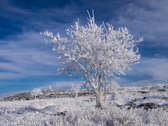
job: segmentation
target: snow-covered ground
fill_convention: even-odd
[[[40,99],[25,101],[16,101],[0,102],[0,126],[58,126],[117,126],[168,126],[168,90],[164,91],[159,91],[158,87],[152,88],[145,88],[132,87],[128,88],[120,88],[118,91],[117,97],[115,100],[111,100],[111,95],[108,96],[108,105],[102,109],[95,109],[95,99],[90,96],[85,96],[74,98],[67,98],[45,99]],[[153,103],[161,106],[154,109],[148,110],[144,110],[144,108],[128,108],[127,104],[132,101],[137,106],[141,104],[148,103]]]
[[[54,118],[57,118],[53,115],[56,114],[59,112],[63,112],[65,111],[72,112],[75,110],[81,110],[87,108],[89,108],[93,106],[93,102],[88,102],[86,101],[88,98],[81,97],[76,99],[72,98],[66,98],[48,99],[43,99],[45,100],[39,99],[27,101],[24,101],[0,102],[0,125],[5,126],[5,125],[9,125],[13,126],[17,124],[17,123],[27,125],[34,125],[37,123],[39,123],[39,125],[47,123],[51,118],[54,122]]]

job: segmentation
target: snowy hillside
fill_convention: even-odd
[[[82,96],[75,98],[63,98],[43,99],[15,101],[4,101],[0,102],[0,126],[22,126],[20,125],[29,126],[88,126],[168,126],[168,86],[163,86],[149,87],[145,87],[141,88],[139,87],[119,88],[117,91],[117,97],[112,100],[112,96],[110,93],[108,96],[108,105],[102,109],[95,109],[95,98],[92,96]]]

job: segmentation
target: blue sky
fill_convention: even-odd
[[[127,76],[123,76],[118,79],[119,84],[123,86],[141,86],[158,83],[168,83],[168,36],[168,1],[166,0],[91,0],[93,1],[85,0],[22,0],[0,0],[0,74],[0,97],[1,97],[18,92],[31,90],[34,88],[44,88],[48,85],[52,85],[56,89],[66,89],[71,87],[72,79],[62,75],[56,76],[55,74],[59,64],[55,52],[52,51],[52,45],[46,44],[43,39],[43,36],[39,33],[48,30],[55,33],[59,32],[61,35],[65,36],[65,30],[71,26],[76,21],[79,19],[81,25],[85,25],[87,21],[86,19],[88,16],[86,10],[90,11],[94,8],[96,23],[100,25],[102,21],[112,24],[115,29],[122,27],[127,27],[136,40],[143,35],[144,41],[138,45],[142,58],[140,60],[140,64],[134,65],[132,71],[126,71]]]

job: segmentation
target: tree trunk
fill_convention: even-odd
[[[102,108],[103,104],[102,106],[102,90],[97,90],[96,93],[96,107],[98,108]]]
[[[105,85],[105,95],[104,102],[106,106],[107,104],[107,87]]]
[[[109,72],[109,68],[107,66],[106,70],[105,83],[105,95],[104,102],[106,106],[107,104],[107,99],[108,101],[107,97],[108,89],[107,91],[108,87],[108,82]]]
[[[100,71],[99,78],[98,84],[99,84],[97,89],[96,92],[96,107],[101,108],[103,107],[102,101],[102,97],[103,85],[102,75]]]
[[[106,106],[107,104],[107,95],[108,83],[108,79],[106,77],[105,82],[105,95],[104,102]]]

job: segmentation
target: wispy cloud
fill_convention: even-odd
[[[161,81],[168,82],[168,78],[167,77],[168,73],[168,69],[166,69],[168,66],[168,59],[154,58],[150,59],[148,58],[146,59],[142,59],[140,66],[137,66],[136,70],[135,71],[137,70],[139,75],[148,75],[152,77],[152,80]]]
[[[122,85],[126,84],[126,86],[133,86],[131,85],[140,86],[144,86],[150,84],[163,83],[167,83],[168,81],[167,74],[168,76],[168,69],[166,69],[168,66],[168,59],[160,58],[143,58],[140,60],[140,64],[137,64],[133,66],[133,70],[132,71],[128,71],[126,72],[126,76],[121,77],[119,80],[115,80],[117,81]]]
[[[21,35],[17,39],[13,40],[6,41],[6,40],[0,42],[1,43],[0,50],[0,58],[6,61],[0,61],[0,67],[1,73],[0,79],[11,79],[15,77],[19,78],[18,77],[20,76],[21,78],[26,76],[39,75],[50,75],[54,73],[54,70],[56,73],[56,69],[59,63],[58,62],[57,58],[56,53],[51,51],[51,45],[47,45],[44,41],[42,36],[38,33],[25,33]],[[7,75],[7,72],[9,76],[5,76]]]
[[[77,82],[73,81],[53,81],[51,82],[46,86],[40,87],[38,88],[41,88],[43,90],[47,90],[49,85],[51,86],[53,90],[61,90],[68,89],[72,89],[72,85],[77,86],[75,85],[79,85],[82,90],[83,86],[83,81],[75,81]]]
[[[127,26],[135,36],[136,37],[138,37],[143,36],[145,41],[148,42],[143,44],[143,45],[150,46],[168,46],[168,40],[167,36],[168,32],[168,10],[167,5],[168,7],[168,1],[166,0],[158,1],[160,0],[145,1],[147,0],[136,0],[138,1],[134,1],[125,6],[123,6],[123,9],[120,9],[116,12],[118,13],[118,17],[114,19],[111,20],[112,23],[118,26]]]

